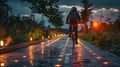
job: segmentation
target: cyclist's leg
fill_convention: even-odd
[[[71,37],[72,29],[71,23],[69,26],[69,37]]]
[[[78,27],[76,23],[75,28],[75,40],[77,45],[78,41],[77,43],[78,34],[77,27]]]

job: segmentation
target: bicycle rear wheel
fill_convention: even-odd
[[[74,51],[75,45],[75,37],[73,33],[72,36],[72,37],[73,49]]]

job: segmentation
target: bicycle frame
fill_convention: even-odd
[[[74,36],[78,34],[75,32],[75,26],[74,25],[70,26],[72,27],[71,30],[72,37],[71,35],[73,43],[73,50],[74,52],[76,41],[76,36]]]

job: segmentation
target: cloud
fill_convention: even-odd
[[[106,18],[112,18],[112,20],[114,20],[118,17],[119,13],[118,15],[119,9],[115,8],[107,8],[103,7],[101,8],[96,8],[92,10],[93,13],[91,15],[89,21],[93,20],[97,20],[100,21],[101,13],[102,13],[102,22],[105,22]],[[76,8],[80,11],[84,8],[82,6],[70,5],[63,5],[63,4],[58,6],[61,8],[59,9],[65,12],[63,13],[64,17],[63,20],[65,21],[66,20],[66,16],[67,16],[69,12],[72,7],[78,7]],[[101,11],[102,11],[103,12],[101,12]]]
[[[108,8],[110,9],[104,8],[99,8],[101,9],[96,9],[92,10],[93,13],[97,13],[102,11],[103,12],[117,12],[115,13],[119,12],[119,9],[113,8]]]
[[[59,5],[60,8],[69,9],[73,8],[71,7],[76,7],[78,11],[80,11],[84,8],[83,7],[79,6],[70,5],[72,6],[64,5]]]
[[[119,12],[119,9],[114,8],[110,8],[109,11],[115,12]]]

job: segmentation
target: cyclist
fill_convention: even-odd
[[[72,30],[76,31],[75,32],[76,44],[78,43],[77,40],[78,34],[77,29],[78,25],[80,22],[80,16],[78,12],[77,13],[77,8],[76,7],[72,7],[71,10],[66,18],[66,24],[69,24],[69,37],[71,37]],[[73,26],[74,28],[75,29],[72,28]]]

